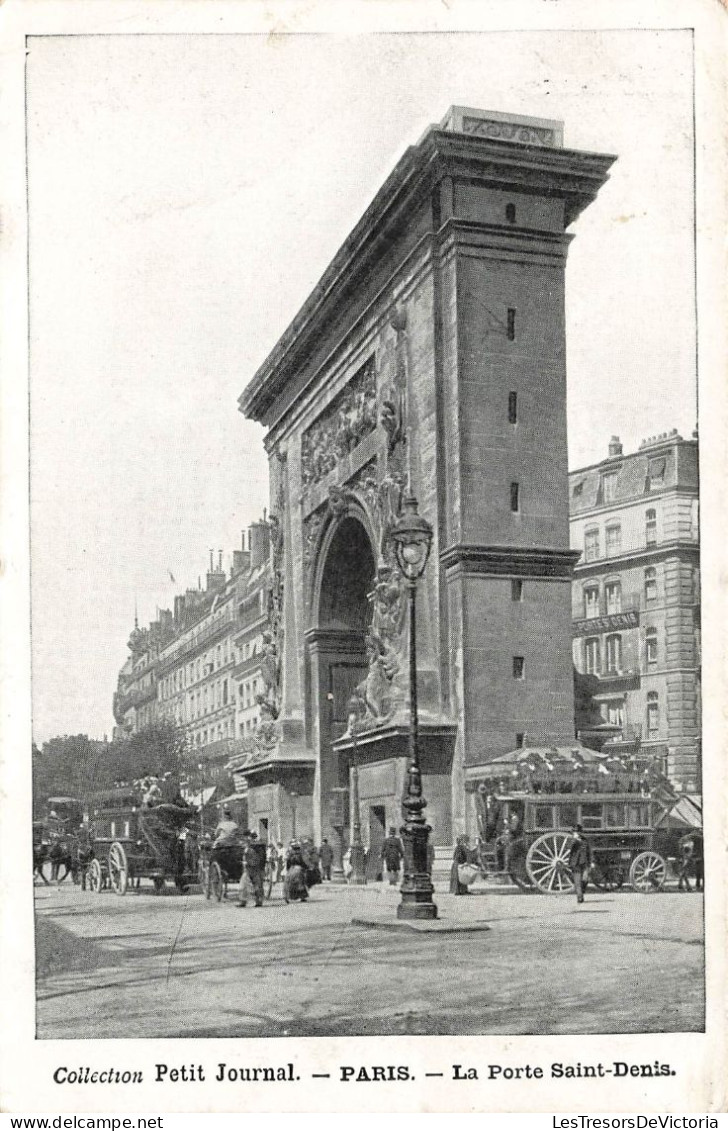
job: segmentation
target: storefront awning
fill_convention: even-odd
[[[205,787],[201,792],[193,793],[187,790],[183,792],[184,799],[192,805],[201,808],[209,804],[218,787],[216,786]]]

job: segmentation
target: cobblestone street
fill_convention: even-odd
[[[436,894],[443,926],[488,925],[487,930],[424,934],[353,925],[352,918],[385,919],[394,923],[398,892],[380,884],[365,888],[316,887],[308,904],[284,905],[278,887],[264,908],[237,909],[233,898],[218,905],[197,893],[154,895],[149,888],[121,899],[109,892],[93,895],[67,885],[36,889],[38,965],[37,1035],[42,1038],[301,1036],[401,1034],[449,1034],[622,1033],[700,1031],[703,1025],[702,895],[665,892],[654,895],[590,892],[580,908],[572,897],[529,895],[506,889],[475,890],[468,899]]]

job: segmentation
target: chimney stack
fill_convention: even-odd
[[[609,443],[608,452],[610,458],[620,456],[623,454],[623,446],[618,436],[612,436]]]

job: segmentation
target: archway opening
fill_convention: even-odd
[[[370,539],[362,523],[355,517],[349,516],[340,523],[329,545],[321,580],[318,622],[320,628],[361,633],[362,641],[371,619],[371,608],[368,596],[373,587],[375,572],[375,561]]]

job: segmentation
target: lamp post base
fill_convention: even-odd
[[[431,879],[428,858],[428,840],[431,830],[419,813],[415,815],[408,814],[400,831],[404,850],[404,878],[400,890],[401,900],[397,908],[397,919],[436,919],[438,914],[437,907],[433,901],[434,889]],[[413,812],[425,805],[423,799],[414,803],[409,799],[403,804]],[[418,773],[415,781],[420,782]]]
[[[433,900],[434,889],[429,876],[425,875],[406,876],[400,890],[401,894],[401,900],[397,908],[397,918],[408,920],[435,920],[438,916],[438,909]]]

